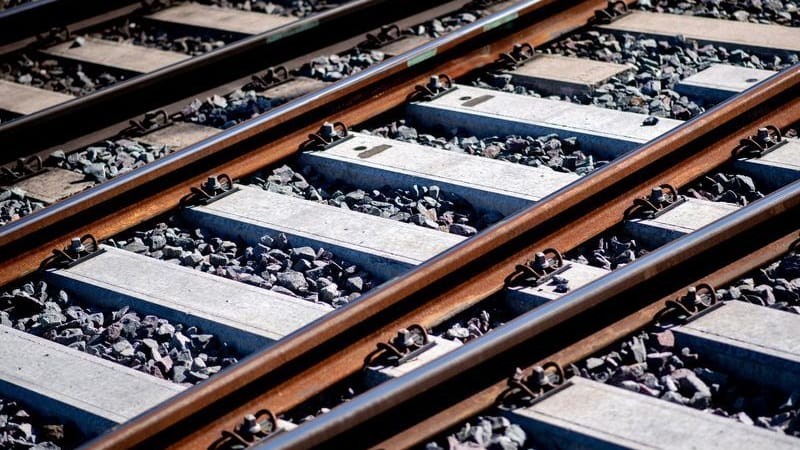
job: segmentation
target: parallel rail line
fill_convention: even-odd
[[[306,404],[361,372],[379,343],[391,342],[400,329],[430,329],[504,291],[511,276],[543,249],[571,250],[618,225],[659,186],[669,185],[682,190],[701,177],[735,161],[732,151],[761,132],[773,137],[800,122],[800,68],[795,64],[685,123],[663,119],[659,127],[675,127],[659,137],[618,156],[603,167],[554,192],[467,239],[372,290],[350,304],[292,332],[233,366],[89,442],[85,448],[131,448],[136,447],[215,448],[234,431],[255,425],[248,416],[266,408],[280,416]],[[404,448],[419,445],[495,405],[516,366],[529,374],[553,361],[563,367],[587,357],[650,323],[663,305],[701,282],[720,287],[779,257],[797,237],[796,219],[800,194],[797,181],[622,268],[527,313],[408,374],[383,383],[295,429],[240,443],[264,448],[355,447]],[[492,66],[523,42],[535,49],[603,17],[605,4],[599,1],[525,0],[324,88],[280,105],[261,115],[0,228],[0,284],[7,285],[37,274],[43,262],[75,236],[91,235],[101,242],[186,207],[187,193],[202,185],[209,204],[191,208],[190,223],[213,209],[219,189],[235,188],[224,195],[262,197],[266,205],[270,197],[234,182],[308,149],[309,134],[327,149],[347,141],[327,140],[322,122],[357,125],[407,104],[423,105],[418,93],[430,91],[432,98],[470,89],[456,83]],[[192,59],[181,74],[157,71],[124,84],[117,100],[134,96],[146,85],[168,90],[206,64],[230,64],[229,56],[264,50],[262,35],[229,46],[229,50]],[[114,96],[113,88],[71,103],[81,108],[51,108],[42,119],[23,117],[0,129],[0,136],[27,139],[37,120],[61,120],[56,116],[92,111]],[[338,26],[386,5],[357,1],[346,4],[356,15],[338,16],[336,11],[315,16],[322,34],[325,19]],[[472,107],[491,100],[496,94],[460,98]],[[60,133],[34,142],[41,148],[69,136]],[[100,126],[147,107],[139,103]],[[392,147],[383,144],[365,152],[370,158]],[[200,89],[220,83],[221,77],[208,77]],[[455,91],[442,91],[435,83],[455,84]],[[59,275],[48,270],[49,279],[68,276],[66,267]],[[84,252],[79,241],[72,241],[73,251]],[[69,137],[84,132],[70,126]],[[614,4],[604,11],[618,10],[624,5]]]

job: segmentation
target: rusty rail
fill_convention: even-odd
[[[798,237],[797,219],[800,215],[800,180],[698,231],[670,243],[631,264],[521,316],[486,335],[405,376],[385,383],[317,418],[296,431],[279,435],[257,447],[262,449],[345,448],[373,446],[379,448],[404,448],[421,443],[492,406],[508,385],[508,378],[522,365],[528,373],[547,362],[555,362],[564,367],[590,355],[650,323],[666,301],[676,299],[690,287],[701,283],[722,286],[780,257]]]
[[[321,92],[307,96],[144,168],[137,176],[122,177],[79,195],[61,205],[23,219],[12,228],[0,229],[0,248],[35,248],[32,252],[12,258],[0,268],[0,282],[7,282],[33,270],[41,259],[71,236],[91,230],[100,240],[174,208],[190,186],[196,185],[212,172],[224,171],[237,178],[294,153],[305,138],[316,126],[310,117],[321,120],[334,111],[345,110],[334,117],[355,124],[403,103],[415,85],[425,83],[430,73],[446,72],[458,77],[494,61],[517,41],[525,41],[539,45],[583,25],[605,3],[598,0],[542,0],[520,2],[513,7],[361,73]],[[256,356],[242,365],[235,375],[180,396],[173,402],[122,427],[114,433],[90,444],[90,448],[116,448],[150,444],[184,446],[206,446],[217,437],[220,428],[231,426],[256,404],[263,403],[270,397],[257,394],[263,376],[284,363],[293,363],[309,357],[307,352],[321,349],[318,344],[338,335],[371,314],[370,308],[358,307],[344,315],[332,314],[324,327],[314,332],[315,340],[308,340],[301,331],[290,345],[281,347],[266,360]],[[285,405],[295,404],[316,393],[312,388],[299,395],[289,390],[284,394]],[[160,183],[168,174],[175,186],[164,188]],[[384,288],[381,292],[389,299],[398,294]],[[345,372],[336,369],[330,373],[340,379]],[[390,307],[395,301],[377,305],[380,309]],[[228,161],[221,164],[223,149]],[[79,217],[84,218],[83,224],[75,227]]]
[[[372,29],[374,16],[389,21],[436,7],[447,0],[412,0],[401,2],[386,0],[352,0],[336,8],[306,17],[260,34],[244,38],[211,52],[175,63],[157,70],[136,76],[95,92],[4,123],[0,125],[0,144],[3,148],[0,158],[0,163],[8,163],[21,156],[27,156],[43,149],[92,132],[139,115],[167,104],[225,84],[242,77],[246,77],[291,58],[361,34]],[[72,26],[70,31],[96,24],[111,15],[118,16],[135,12],[139,5],[134,4]],[[140,95],[143,89],[148,89],[148,95]]]
[[[123,427],[105,441],[97,441],[92,448],[104,448],[112,443],[124,446],[168,443],[176,447],[206,447],[214,433],[237,424],[244,415],[266,407],[276,412],[286,411],[360,369],[363,358],[377,342],[389,340],[396,330],[411,323],[431,326],[502,289],[504,278],[537,249],[546,247],[571,248],[618,222],[633,198],[646,194],[652,186],[668,182],[681,186],[729,160],[732,148],[766,122],[784,128],[797,121],[799,68],[794,67],[697,118],[524,211],[500,223],[478,236],[427,263],[389,285],[385,285],[351,305],[332,314],[316,327],[302,330],[267,351],[250,358],[237,368],[187,392],[175,402],[142,417]],[[343,416],[330,416],[333,423],[312,421],[304,430],[304,445],[323,442],[331,431],[345,428]],[[396,401],[382,397],[377,405],[384,407]],[[548,316],[548,326],[557,323],[555,316]],[[330,429],[320,431],[316,428],[327,423]],[[148,427],[155,427],[156,434],[148,434]],[[281,443],[287,436],[270,441]],[[225,411],[221,416],[212,411]]]
[[[753,132],[756,118],[784,128],[793,121],[789,112],[797,109],[799,72],[795,67],[682,127],[494,227],[330,316],[316,327],[301,330],[269,350],[250,357],[238,367],[178,396],[174,401],[144,415],[89,444],[89,448],[126,448],[137,446],[207,447],[221,429],[233,427],[245,415],[265,406],[282,413],[357,370],[375,342],[388,340],[398,328],[416,322],[428,327],[500,290],[506,275],[543,245],[569,249],[617,222],[632,198],[648,193],[650,186],[667,181],[680,186],[729,159],[731,147]],[[378,65],[323,91],[302,98],[145,167],[0,229],[0,250],[6,260],[0,268],[0,284],[32,272],[54,247],[59,247],[73,235],[89,232],[102,239],[175,208],[182,196],[210,174],[222,171],[238,178],[292,154],[320,121],[335,114],[336,119],[355,124],[403,103],[414,85],[423,83],[431,73],[446,72],[455,78],[493,61],[518,41],[539,45],[584,24],[603,3],[599,1],[547,0],[527,1],[406,54]],[[575,224],[574,233],[562,234],[561,228]],[[352,357],[337,358],[342,351]],[[165,188],[163,179],[174,180]]]
[[[405,448],[420,443],[492,406],[508,385],[508,379],[521,364],[530,373],[534,367],[553,361],[564,367],[622,338],[649,323],[667,300],[674,299],[701,282],[720,286],[756,269],[786,253],[791,243],[797,240],[800,211],[800,185],[798,181],[694,233],[687,235],[600,279],[516,318],[490,333],[465,345],[402,377],[388,381],[292,431],[277,435],[257,447],[264,450],[318,448]]]

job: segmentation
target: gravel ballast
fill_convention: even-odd
[[[646,248],[634,238],[628,235],[619,226],[612,229],[572,250],[565,255],[567,259],[580,263],[612,270],[623,266],[648,253],[653,248]],[[692,198],[717,202],[724,202],[745,206],[751,202],[765,196],[751,178],[742,174],[726,172],[717,172],[699,179],[679,190],[679,194]]]
[[[284,234],[264,235],[259,242],[251,243],[236,242],[215,237],[200,229],[187,227],[175,219],[170,219],[169,223],[162,222],[149,229],[134,232],[109,241],[109,244],[137,253],[284,294],[314,302],[326,303],[336,307],[345,306],[378,283],[362,268],[342,260],[324,248],[294,247]]]
[[[226,129],[259,115],[287,101],[287,99],[279,98],[271,99],[259,94],[254,90],[237,90],[224,96],[214,95],[204,100],[196,99],[181,110],[180,120],[211,127]]]
[[[581,150],[577,137],[562,137],[555,133],[538,136],[520,136],[516,135],[496,136],[481,138],[463,133],[459,130],[429,130],[404,119],[400,119],[366,129],[362,133],[463,153],[532,166],[545,166],[557,171],[574,173],[583,175],[605,165],[607,161],[596,161],[593,155]]]
[[[790,394],[782,393],[767,389],[750,382],[737,379],[735,375],[718,371],[690,348],[677,348],[674,344],[674,337],[669,329],[652,328],[628,339],[613,349],[587,359],[576,366],[581,376],[682,405],[733,419],[743,423],[754,425],[800,437],[800,423],[796,419],[800,411],[797,405],[800,391]]]
[[[85,175],[88,180],[99,183],[144,166],[171,153],[173,149],[167,146],[155,146],[124,138],[120,138],[96,143],[83,150],[66,155],[63,151],[53,152],[45,162],[46,166],[71,170]]]
[[[679,39],[675,42],[629,34],[615,34],[597,30],[588,30],[576,33],[540,49],[542,53],[561,55],[614,63],[632,65],[635,69],[614,77],[590,93],[570,96],[555,95],[551,96],[513,84],[510,75],[493,72],[483,73],[474,77],[472,84],[480,87],[562,100],[582,104],[649,115],[656,119],[660,117],[683,120],[691,119],[714,105],[681,95],[674,90],[676,84],[681,80],[715,64],[728,64],[757,69],[782,70],[797,62],[798,56],[793,54],[783,59],[776,55],[759,55],[739,48],[699,44],[694,40]]]
[[[305,64],[294,73],[297,75],[314,78],[323,81],[333,82],[357,73],[375,64],[382,62],[387,57],[379,49],[364,49],[358,47],[338,54],[322,55]],[[445,35],[479,19],[487,14],[484,10],[469,8],[463,8],[457,12],[421,23],[400,31],[400,36],[425,36],[434,38]]]
[[[503,218],[497,213],[479,214],[465,201],[456,195],[443,190],[435,185],[416,185],[400,188],[386,186],[380,189],[360,189],[340,180],[331,180],[307,167],[300,171],[294,169],[287,164],[272,170],[257,173],[244,182],[269,191],[317,202],[324,204],[413,224],[428,228],[466,236],[471,236],[492,223]]]
[[[228,366],[237,362],[236,356],[214,335],[204,333],[196,327],[168,321],[157,316],[140,314],[127,306],[117,310],[102,308],[89,305],[65,291],[49,287],[44,281],[27,282],[20,287],[0,293],[0,324],[18,329],[50,340],[77,350],[109,360],[157,377],[178,383],[190,385],[206,379]]]
[[[88,34],[92,37],[117,42],[182,53],[192,56],[198,56],[220,48],[228,43],[236,41],[239,37],[226,33],[221,32],[217,33],[200,30],[189,32],[179,32],[171,27],[133,18],[129,18],[121,22]]]
[[[671,0],[639,0],[633,8],[640,10],[663,13],[679,14],[755,23],[768,24],[773,24],[796,27],[800,26],[800,13],[797,3],[789,1],[771,0],[727,0],[723,1]]]
[[[37,201],[31,200],[23,190],[14,188],[10,189],[0,189],[0,227],[8,223],[30,214],[39,209],[43,208],[45,204]]]
[[[726,288],[716,290],[719,300],[737,300],[746,301],[793,313],[800,314],[800,254],[788,254],[779,260],[745,278],[740,279]]]
[[[36,413],[27,405],[0,396],[0,449],[4,450],[19,449],[46,450],[55,450],[74,447],[77,442],[83,439],[75,429],[65,425],[56,419],[43,417]]]
[[[44,167],[59,168],[76,172],[84,175],[86,180],[95,183],[103,182],[143,166],[172,153],[173,149],[167,146],[155,146],[123,138],[117,138],[96,143],[82,150],[68,154],[60,150],[53,152],[44,162]],[[27,193],[22,189],[18,188],[4,189],[0,188],[0,226],[19,219],[45,207],[45,203],[28,198]]]
[[[4,58],[0,65],[0,78],[12,82],[43,89],[72,95],[77,97],[89,94],[97,90],[126,79],[127,75],[121,72],[98,68],[78,63],[72,63],[25,53],[19,53]]]
[[[295,73],[300,76],[314,78],[323,81],[330,82],[334,82],[357,73],[373,65],[383,61],[385,56],[382,52],[375,50],[367,50],[363,51],[357,48],[341,54],[334,54],[317,57],[302,66]]]
[[[283,16],[291,16],[302,18],[318,12],[334,8],[342,4],[347,3],[347,1],[305,0],[279,0],[275,1],[263,0],[197,0],[198,3],[219,6],[223,8],[234,8],[246,11],[250,11]]]
[[[0,10],[2,10],[6,9],[25,4],[34,2],[39,0],[0,0]]]
[[[526,445],[528,437],[525,431],[518,425],[510,422],[506,417],[485,415],[466,422],[459,430],[441,439],[428,443],[424,447],[420,446],[419,449],[432,450],[468,450],[472,449],[501,450],[511,450],[534,449],[530,444]]]

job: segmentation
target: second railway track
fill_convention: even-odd
[[[508,8],[365,70],[0,228],[3,293],[4,353],[13,363],[0,386],[0,394],[87,437],[122,423],[86,445],[90,448],[168,447],[209,448],[407,447],[442,438],[440,434],[493,407],[514,368],[545,368],[539,383],[546,387],[565,380],[549,371],[583,360],[650,322],[664,301],[699,283],[719,288],[778,258],[796,235],[798,80],[794,27],[736,22],[634,11],[619,3],[516,2]],[[569,447],[587,436],[566,435],[537,411],[570,395],[624,395],[575,380],[524,411],[505,414],[532,433],[534,445]],[[613,356],[581,365],[583,375],[599,381]],[[726,431],[729,424],[675,410],[664,421],[692,419]],[[761,433],[753,445],[793,445],[793,438]],[[538,389],[532,379],[516,376],[513,394]],[[694,297],[679,303],[689,312],[706,306]],[[591,45],[624,55],[610,61]],[[53,437],[60,425],[46,425],[40,433]],[[716,359],[702,369],[722,371]]]

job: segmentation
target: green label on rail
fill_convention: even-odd
[[[407,62],[407,67],[411,67],[420,63],[433,57],[437,54],[437,49],[435,48],[425,52],[422,54],[412,58]]]
[[[309,20],[309,21],[290,28],[284,31],[268,35],[265,42],[270,43],[283,39],[292,35],[306,31],[317,27],[320,23],[316,20]]]
[[[499,18],[483,26],[483,31],[486,32],[501,26],[514,20],[518,18],[518,14],[516,12],[509,14]]]

